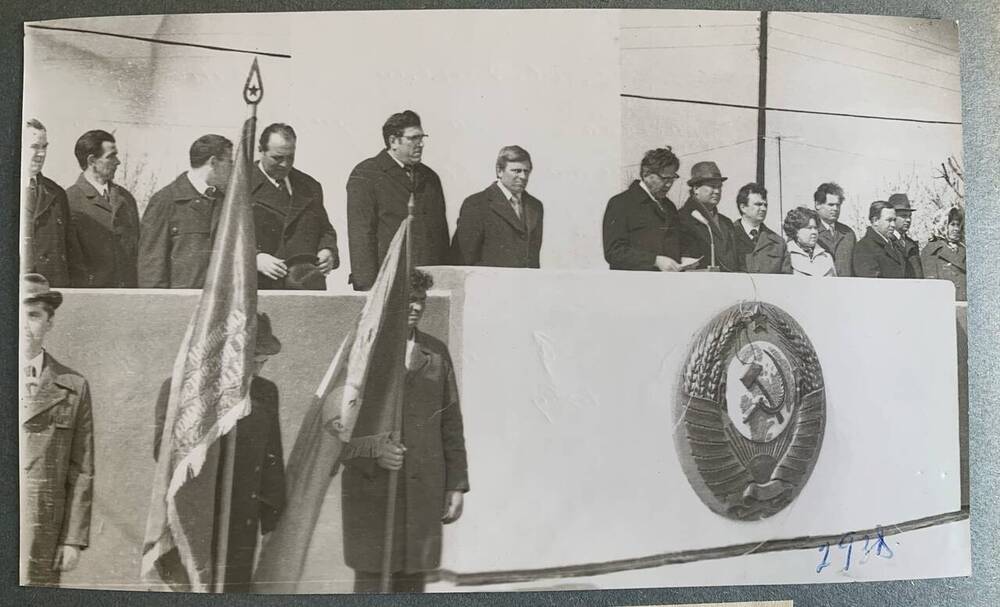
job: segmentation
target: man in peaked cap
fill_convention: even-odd
[[[913,209],[906,193],[895,193],[890,196],[888,202],[895,208],[896,216],[892,234],[894,243],[899,249],[903,256],[906,263],[906,278],[924,278],[918,243],[907,235],[911,225]]]
[[[250,414],[238,421],[236,428],[236,445],[233,460],[233,479],[225,579],[222,592],[248,592],[258,544],[258,532],[264,536],[274,529],[285,506],[285,479],[279,415],[279,397],[277,385],[259,376],[263,366],[270,358],[281,351],[281,343],[274,334],[268,314],[257,314],[258,325],[254,360],[255,366],[250,391],[252,406]],[[155,410],[154,459],[158,459],[172,381],[168,378],[161,388]],[[184,569],[180,565],[175,551],[162,561],[166,564],[159,570],[164,580],[185,583],[184,579],[174,580],[174,576],[183,575]]]
[[[43,347],[46,336],[52,328],[54,312],[62,303],[62,294],[50,289],[48,281],[40,274],[27,274],[22,279],[22,362],[21,366],[22,390],[20,413],[21,476],[21,526],[20,575],[22,585],[59,586],[61,572],[75,569],[81,551],[89,545],[94,469],[92,408],[88,382],[83,376],[56,361]]]
[[[711,264],[713,247],[715,266],[722,272],[735,272],[740,270],[736,254],[733,222],[718,211],[723,182],[728,179],[722,175],[716,163],[711,161],[702,161],[692,166],[690,178],[687,183],[690,189],[689,197],[680,211],[681,233],[681,248],[683,257],[702,258],[695,269],[708,268]]]

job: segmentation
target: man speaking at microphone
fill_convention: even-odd
[[[717,208],[721,198],[722,184],[728,178],[723,176],[715,162],[703,161],[692,166],[690,178],[687,183],[690,189],[689,197],[680,211],[681,237],[681,249],[683,257],[700,258],[697,266],[691,269],[714,269],[725,272],[736,272],[739,268],[736,252],[734,231],[732,221],[720,213]]]

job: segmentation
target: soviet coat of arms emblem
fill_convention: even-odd
[[[688,480],[704,503],[715,513],[737,520],[760,520],[779,512],[795,498],[808,479],[818,457],[824,435],[826,411],[823,375],[815,350],[801,328],[791,316],[772,304],[758,303],[731,306],[714,319],[695,339],[682,369],[678,399],[674,409],[675,444]]]

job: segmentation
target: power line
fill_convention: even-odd
[[[694,28],[701,29],[728,28],[736,28],[757,27],[757,22],[745,24],[709,24],[665,25],[637,26],[623,26],[618,29],[623,30],[645,30],[668,29],[690,29]]]
[[[640,50],[679,49],[702,48],[718,48],[741,47],[756,47],[756,43],[730,43],[726,44],[715,44],[693,45],[661,46],[647,46],[621,47],[621,50]]]
[[[951,125],[961,125],[961,122],[874,115],[870,115],[809,110],[788,108],[766,107],[765,110],[779,112],[840,117],[894,121],[913,123]],[[649,96],[626,93],[621,93],[620,97],[646,100],[694,104],[752,110],[757,111],[759,107],[752,105],[728,103],[691,99]]]
[[[911,160],[903,160],[886,158],[859,153],[846,150],[802,142],[797,140],[781,137],[781,141],[787,144],[792,144],[827,151],[882,161],[887,162],[901,164],[909,164]],[[767,137],[767,139],[780,139],[776,137]]]
[[[242,49],[176,41],[130,35],[83,29],[29,24],[25,27],[36,29],[80,33],[147,42],[166,45],[188,47],[227,52],[239,53],[280,58],[291,58],[292,55],[277,53]]]
[[[815,60],[839,65],[885,76],[915,83],[955,93],[960,93],[960,89],[955,89],[920,80],[910,78],[857,65],[824,58],[779,47],[773,46],[770,49]]]
[[[869,50],[864,48],[824,39],[789,31],[772,26],[771,30],[813,41],[823,42],[823,43],[851,49],[901,62],[944,73],[952,76],[959,77],[958,73],[953,72],[934,67],[923,63],[912,61],[898,57]]]
[[[881,39],[887,39],[898,43],[905,44],[933,52],[954,57],[958,52],[948,52],[904,40],[893,38],[887,38],[883,35],[859,29],[831,21],[824,20],[800,14],[789,14],[790,16],[815,22],[852,31]]]
[[[755,141],[757,138],[751,138],[732,143],[693,152],[682,154],[677,154],[677,158],[681,158],[698,155],[713,151],[729,148]],[[632,168],[641,165],[641,161],[640,163],[634,163],[623,166],[625,168]]]
[[[842,19],[860,25],[888,32],[901,37],[915,40],[933,46],[945,49],[950,52],[958,53],[958,49],[944,44],[940,44],[917,36],[870,23],[859,21],[843,15],[838,15]]]

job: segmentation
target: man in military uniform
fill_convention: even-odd
[[[419,116],[410,109],[388,117],[382,128],[382,135],[385,148],[376,155],[361,162],[352,171],[346,184],[348,229],[351,264],[350,281],[355,291],[366,291],[371,288],[393,237],[402,221],[408,217],[408,202],[412,192],[415,201],[414,220],[411,230],[411,241],[414,266],[445,265],[449,262],[450,242],[443,191],[438,175],[421,161],[426,137]]]
[[[890,196],[888,202],[894,207],[896,218],[891,235],[894,243],[899,249],[906,263],[906,278],[924,278],[924,273],[922,268],[919,245],[916,241],[909,237],[908,232],[912,222],[912,215],[913,211],[906,193],[895,193]]]
[[[279,398],[277,385],[259,375],[264,364],[281,350],[281,344],[272,331],[270,320],[267,314],[258,314],[258,325],[254,359],[255,367],[250,390],[252,405],[250,414],[239,420],[236,426],[236,445],[233,460],[233,480],[227,554],[223,592],[249,592],[259,533],[265,535],[274,529],[285,506],[285,480],[279,416]],[[171,388],[171,380],[167,379],[162,386],[155,406],[154,460],[158,459]],[[180,566],[176,550],[161,559],[160,572],[165,579],[171,575],[183,575],[184,567]],[[183,584],[187,580],[175,580]]]
[[[23,585],[59,586],[61,573],[76,568],[81,550],[88,547],[93,494],[94,457],[91,397],[87,380],[81,375],[56,361],[43,347],[46,336],[52,328],[54,312],[62,302],[61,292],[51,290],[44,276],[29,273],[22,278],[22,391],[20,414],[21,478],[21,524],[20,577]]]
[[[22,174],[27,180],[21,211],[23,247],[21,269],[22,273],[37,273],[45,276],[52,287],[69,287],[70,281],[67,260],[66,240],[70,217],[68,201],[64,190],[41,173],[47,155],[48,143],[46,128],[36,119],[30,119],[25,124],[22,140]]]
[[[345,467],[342,483],[342,499],[345,563],[356,571],[354,592],[379,592],[384,547],[389,471],[399,470],[393,547],[390,562],[392,592],[423,592],[425,585],[424,573],[440,566],[442,526],[458,520],[463,510],[463,496],[469,489],[463,425],[454,371],[447,347],[440,341],[418,330],[417,326],[423,313],[427,290],[432,286],[431,276],[416,270],[411,275],[411,295],[408,320],[411,333],[406,346],[406,379],[402,418],[402,442],[385,442],[377,456],[352,452],[350,444],[346,446],[343,455]]]
[[[680,222],[677,208],[668,196],[669,189],[677,178],[680,162],[670,147],[648,150],[641,161],[639,179],[633,181],[627,190],[613,197],[608,201],[603,221],[603,245],[605,258],[611,270],[679,271],[681,259]]]
[[[735,222],[733,231],[738,264],[741,271],[752,273],[783,273],[790,274],[792,270],[790,258],[785,240],[767,227],[764,223],[768,212],[767,191],[762,185],[755,183],[748,183],[738,190],[736,201],[741,217]]]
[[[838,184],[831,182],[821,184],[814,193],[814,207],[820,218],[820,224],[818,228],[818,243],[829,251],[833,257],[836,276],[853,276],[853,252],[857,239],[853,230],[844,224],[838,221],[844,197],[844,191]]]
[[[229,180],[233,163],[233,143],[221,135],[209,134],[198,138],[189,150],[190,169],[152,196],[142,218],[138,255],[138,285],[143,288],[202,288],[211,256],[215,232],[224,192]]]
[[[869,218],[871,224],[863,238],[858,241],[853,253],[853,275],[859,277],[882,278],[906,278],[906,264],[902,253],[892,240],[891,233],[896,220],[894,207],[888,201],[875,201],[870,205]]]
[[[706,161],[693,164],[690,178],[687,183],[690,189],[689,197],[680,212],[681,232],[681,249],[684,257],[701,258],[695,269],[706,268],[711,264],[713,248],[715,266],[722,272],[740,272],[740,266],[735,248],[734,228],[732,222],[718,211],[723,182],[729,178],[722,176],[716,162]]]
[[[67,235],[68,258],[71,286],[97,288],[124,288],[137,286],[137,256],[140,222],[137,206],[132,194],[112,180],[120,163],[115,139],[111,134],[101,130],[92,130],[83,134],[76,143],[74,153],[82,172],[75,184],[66,190],[71,216],[71,228]]]

